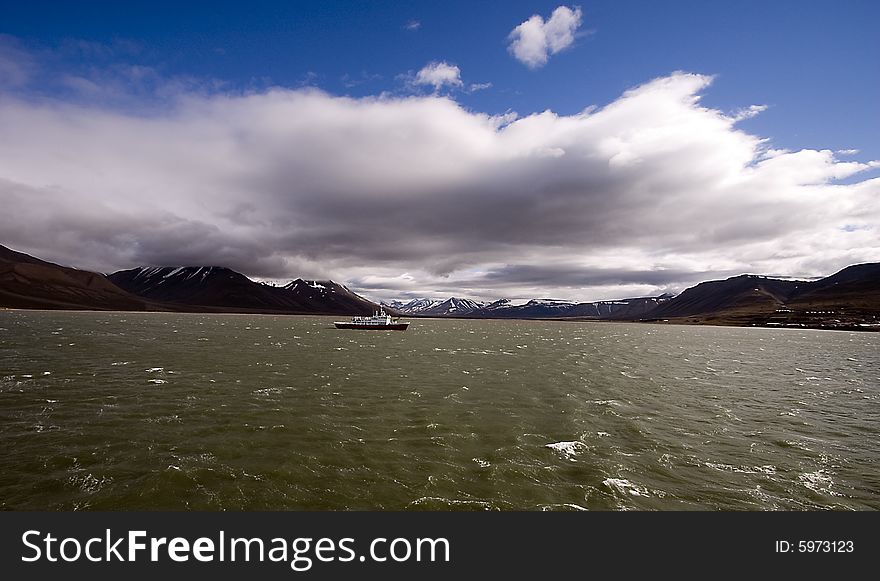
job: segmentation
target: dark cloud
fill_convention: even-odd
[[[87,105],[78,99],[31,99],[10,94],[0,101],[0,242],[61,262],[106,271],[138,265],[204,264],[229,266],[252,276],[336,278],[381,298],[439,293],[484,297],[541,295],[580,300],[649,293],[718,275],[746,271],[801,275],[828,274],[828,265],[880,259],[876,230],[880,222],[880,188],[876,180],[836,182],[872,167],[872,163],[840,162],[831,151],[769,151],[764,140],[737,128],[738,117],[700,106],[698,97],[712,79],[680,72],[633,89],[605,107],[566,117],[546,112],[514,120],[467,111],[450,98],[436,96],[341,98],[313,89],[273,89],[237,94],[167,84],[153,71],[142,71],[149,93],[161,85],[166,108],[133,111],[101,100]],[[125,88],[129,82],[108,83],[98,74],[95,85]]]
[[[575,288],[631,285],[645,285],[659,288],[701,281],[714,276],[724,276],[732,273],[713,271],[697,271],[667,270],[663,269],[651,270],[577,268],[573,266],[512,265],[490,271],[480,279],[486,284],[504,286],[522,284],[540,286],[550,281],[554,286]]]

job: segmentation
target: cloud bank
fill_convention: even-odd
[[[621,297],[678,289],[716,274],[755,272],[802,276],[825,275],[850,263],[880,260],[880,179],[858,176],[880,162],[841,161],[832,150],[781,151],[736,126],[739,120],[760,112],[760,106],[727,113],[700,104],[713,79],[702,74],[677,73],[634,87],[609,104],[566,116],[547,111],[518,118],[469,111],[447,96],[348,98],[310,89],[275,89],[243,94],[180,91],[167,108],[146,113],[56,99],[27,99],[7,93],[0,100],[0,243],[58,262],[104,271],[141,265],[225,265],[255,277],[333,277],[376,299],[457,294],[485,298],[538,296],[584,300]]]
[[[564,6],[559,6],[554,10],[549,19],[545,21],[540,15],[534,15],[513,29],[508,37],[510,41],[509,50],[514,57],[528,67],[533,69],[542,67],[548,62],[549,57],[569,47],[574,41],[575,32],[580,26],[582,22],[582,12],[579,7],[571,8]]]

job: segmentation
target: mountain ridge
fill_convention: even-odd
[[[11,308],[75,310],[79,309],[102,310],[127,310],[136,311],[149,310],[151,305],[146,301],[121,289],[102,274],[63,266],[36,258],[0,245],[0,306]]]
[[[118,271],[108,275],[58,265],[0,245],[0,306],[4,308],[173,312],[296,314],[361,314],[379,308],[377,304],[358,295],[343,285],[330,281],[306,281],[299,278],[280,288],[254,281],[242,274],[222,266],[162,266],[139,267]]]
[[[509,299],[500,299],[467,312],[447,312],[434,308],[408,313],[412,316],[431,316],[467,318],[590,320],[661,322],[750,326],[827,328],[833,329],[880,330],[880,263],[864,263],[849,266],[829,276],[810,280],[743,274],[725,279],[705,281],[689,288],[676,296],[665,293],[658,296],[578,303],[555,299],[533,299],[523,304],[513,305]],[[429,299],[412,299],[412,303]]]
[[[298,278],[280,287],[254,281],[242,274],[222,266],[150,266],[123,270],[107,275],[54,264],[0,245],[0,308],[291,314],[365,314],[384,307],[393,315],[404,314],[415,317],[637,321],[754,326],[807,327],[837,329],[880,330],[880,263],[854,264],[826,277],[814,280],[785,279],[749,274],[699,283],[676,296],[666,295],[580,303],[554,299],[534,299],[514,306],[508,298],[488,303],[455,296],[445,300],[415,299],[378,304],[358,295],[340,283]]]

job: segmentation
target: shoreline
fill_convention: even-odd
[[[618,324],[622,323],[708,327],[725,327],[770,329],[857,332],[880,332],[880,324],[827,325],[793,324],[763,324],[757,323],[745,324],[733,322],[717,321],[678,320],[674,319],[652,320],[601,319],[581,318],[551,318],[547,317],[535,318],[505,318],[454,316],[440,317],[436,316],[400,315],[413,321],[421,320],[462,320],[485,321],[523,321],[573,323],[607,323]],[[25,308],[0,306],[0,311],[19,312],[56,312],[81,313],[138,314],[211,315],[256,315],[260,316],[329,317],[349,316],[351,313],[305,313],[250,311],[174,310],[128,310]]]

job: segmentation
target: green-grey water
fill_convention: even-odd
[[[341,331],[326,317],[4,311],[0,315],[0,508],[65,510],[242,509],[441,509],[630,509],[793,510],[880,509],[880,334],[710,327],[526,321],[414,320],[407,332]]]

